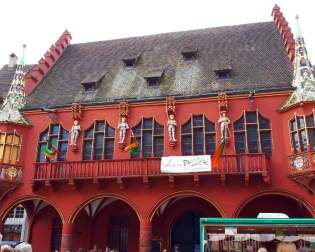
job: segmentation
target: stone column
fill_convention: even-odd
[[[151,224],[150,220],[141,220],[140,223],[140,228],[139,247],[139,252],[151,252],[152,231],[152,222]]]
[[[73,238],[74,224],[67,223],[63,223],[62,232],[61,242],[60,251],[63,252],[72,252],[72,244]]]

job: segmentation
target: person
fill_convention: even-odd
[[[230,119],[226,116],[226,112],[222,112],[220,115],[220,117],[218,121],[220,123],[221,133],[221,139],[227,139],[228,137],[228,127],[230,123]]]
[[[258,252],[268,252],[266,248],[264,247],[260,247],[258,250]]]
[[[125,140],[126,132],[129,127],[129,126],[126,121],[126,117],[121,117],[121,122],[119,123],[117,128],[119,129],[120,140],[119,143],[125,143]]]
[[[11,252],[14,250],[8,245],[2,245],[0,251],[1,252]]]
[[[174,114],[170,114],[167,122],[168,129],[169,135],[169,140],[172,141],[176,141],[175,133],[177,124],[177,122],[176,122]]]
[[[288,243],[284,242],[280,242],[277,246],[277,247],[276,251],[279,252],[296,252],[296,245],[293,243],[292,242]]]
[[[80,132],[81,128],[79,124],[78,120],[74,120],[74,124],[71,129],[70,134],[70,146],[76,146],[77,144],[77,139],[79,135],[79,130]]]
[[[15,246],[14,250],[12,251],[17,252],[32,252],[32,248],[31,244],[30,244],[26,242],[23,242]]]

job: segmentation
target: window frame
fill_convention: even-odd
[[[82,160],[86,161],[101,160],[113,160],[114,158],[115,144],[115,139],[116,129],[109,124],[107,120],[103,119],[104,120],[94,120],[91,126],[85,130],[84,130],[83,134],[82,149]],[[96,159],[95,156],[95,145],[96,135],[100,134],[103,133],[104,137],[103,136],[102,151],[102,158],[100,159]],[[113,151],[111,154],[112,158],[105,158],[105,148],[107,139],[113,140]],[[85,153],[84,151],[86,142],[90,142],[92,147],[91,148],[90,159],[85,159]],[[98,122],[102,122],[104,123],[104,127],[103,131],[97,131],[96,126]],[[107,131],[107,126],[108,126],[114,130],[114,134],[112,137],[106,135]],[[90,138],[85,137],[86,132],[92,129],[92,137]]]
[[[14,164],[19,163],[21,155],[22,137],[22,135],[19,135],[16,130],[13,130],[13,133],[4,132],[0,132],[0,151],[2,148],[2,152],[0,156],[0,163],[10,164]],[[4,163],[6,146],[8,146],[10,154],[9,155],[9,162],[5,162]],[[16,160],[12,160],[13,156],[13,149],[17,147],[17,151]],[[8,136],[12,136],[11,144],[7,142]],[[15,144],[15,137],[18,137],[19,139],[19,140],[18,144]],[[2,143],[1,139],[1,135],[4,135],[4,140]]]
[[[61,144],[66,143],[67,145],[68,146],[69,138],[69,131],[64,128],[61,123],[51,123],[46,129],[39,134],[39,139],[37,145],[37,153],[36,162],[41,162],[39,163],[48,162],[52,162],[65,161],[67,160],[67,156],[68,148],[69,147],[66,148],[65,160],[60,160],[60,153],[61,152],[57,153],[57,158],[50,159],[46,157],[45,156],[45,161],[40,161],[40,156],[41,150],[40,146],[43,144],[47,144],[47,137],[51,143],[51,137],[56,137],[57,135],[57,147],[60,151],[61,147],[60,148]],[[52,133],[51,130],[53,126],[55,126],[58,125],[58,133],[56,134]],[[68,136],[66,139],[63,139],[62,136],[62,130],[66,131]],[[47,131],[46,141],[44,140],[43,142],[41,139],[41,135],[46,132]]]
[[[314,130],[315,132],[315,111],[313,110],[310,114],[306,115],[297,115],[295,112],[293,118],[288,121],[288,125],[290,140],[291,151],[294,152],[303,152],[307,151],[311,149],[315,150],[315,144],[314,142],[314,146],[309,146],[311,145],[309,137],[309,130]],[[306,146],[305,150],[303,150],[301,142],[301,131],[305,130],[306,138]],[[307,117],[309,116],[313,116],[313,127],[307,126],[306,116]],[[296,149],[294,145],[293,146],[294,136],[293,138],[294,133],[297,133],[298,139],[297,144],[298,142],[298,146]],[[303,128],[299,128],[298,123],[298,117],[302,117],[304,122],[304,126]],[[293,129],[292,131],[293,125],[292,127],[294,121],[296,124],[296,128],[295,130]]]
[[[273,144],[272,129],[272,125],[271,120],[264,116],[257,110],[243,110],[242,114],[241,115],[237,120],[233,121],[233,127],[234,145],[234,149],[236,154],[242,154],[246,153],[253,154],[263,153],[269,156],[273,155],[272,154]],[[257,125],[257,133],[258,147],[258,151],[257,153],[253,152],[250,152],[248,138],[248,125]],[[267,153],[263,151],[261,136],[261,132],[270,132],[270,153]],[[245,145],[244,152],[237,152],[236,139],[236,134],[239,133],[244,133]],[[246,113],[250,113],[255,112],[256,116],[256,121],[254,122],[247,122]],[[269,122],[269,128],[261,128],[260,125],[260,120],[259,122],[260,117],[261,117]],[[235,130],[235,125],[238,121],[242,119],[243,117],[243,124],[244,128],[240,130]]]
[[[206,117],[204,113],[200,114],[191,114],[188,120],[181,125],[181,129],[180,133],[181,137],[181,153],[182,157],[187,155],[183,153],[183,136],[191,136],[191,154],[189,155],[196,155],[195,153],[194,140],[194,129],[197,128],[202,128],[203,134],[203,154],[196,154],[199,155],[212,155],[215,153],[217,142],[217,140],[216,123],[210,120]],[[213,153],[211,153],[207,154],[206,141],[206,137],[209,135],[214,135],[215,143],[214,149]],[[194,121],[193,123],[194,116],[202,116],[202,125],[200,126],[194,126]],[[206,125],[205,120],[209,121],[210,123],[214,124],[214,131],[207,131],[206,133]],[[190,120],[190,133],[183,133],[183,126],[187,124]]]
[[[165,149],[164,148],[164,135],[165,129],[164,125],[159,123],[155,118],[156,117],[142,117],[141,119],[135,126],[131,127],[131,128],[136,139],[140,144],[138,154],[139,152],[139,156],[132,156],[131,154],[131,158],[147,158],[162,157],[164,154]],[[143,148],[143,141],[144,137],[143,136],[145,131],[151,131],[152,133],[151,156],[149,157],[144,157]],[[161,156],[156,155],[155,148],[155,142],[157,138],[162,138],[163,147],[162,148]],[[152,120],[152,124],[151,128],[144,128],[144,120],[148,120],[146,119],[150,119]],[[163,129],[161,134],[155,133],[155,124],[157,124]],[[136,133],[134,133],[134,129],[139,126],[140,124],[140,136]]]

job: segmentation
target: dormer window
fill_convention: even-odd
[[[85,91],[87,92],[91,92],[96,90],[96,82],[90,82],[88,83],[82,83],[82,87],[83,86]]]
[[[130,54],[128,55],[124,58],[122,60],[126,68],[132,68],[136,66],[140,57],[140,54],[136,54],[135,56],[135,54],[131,55]]]
[[[214,72],[216,73],[217,79],[223,79],[221,80],[229,79],[230,77],[230,71],[228,70],[222,70]]]
[[[135,67],[136,63],[136,58],[130,58],[128,59],[123,59],[123,61],[125,65],[125,67],[130,68]]]
[[[156,72],[151,72],[151,73],[146,75],[144,78],[146,81],[149,87],[153,87],[158,86],[160,85],[161,79],[163,75],[164,71],[154,71]]]
[[[181,53],[183,57],[184,60],[186,61],[195,60],[197,57],[197,49],[189,48],[184,48]]]
[[[153,76],[149,77],[145,77],[146,81],[148,85],[148,86],[152,87],[154,86],[158,86],[160,85],[160,81],[161,77],[159,76]]]

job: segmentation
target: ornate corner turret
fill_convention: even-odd
[[[26,45],[23,45],[23,50],[21,59],[18,65],[17,65],[15,73],[8,93],[1,107],[0,112],[0,122],[6,122],[13,123],[29,125],[26,119],[25,119],[20,111],[26,104],[25,93],[25,75],[26,73],[24,56]]]
[[[292,83],[292,86],[296,88],[295,90],[286,102],[282,105],[281,110],[284,110],[297,104],[305,102],[315,101],[315,78],[314,74],[313,67],[308,57],[307,50],[305,44],[298,21],[299,17],[297,15],[296,19],[297,23],[297,31],[295,43],[295,48],[294,71],[294,75]]]

